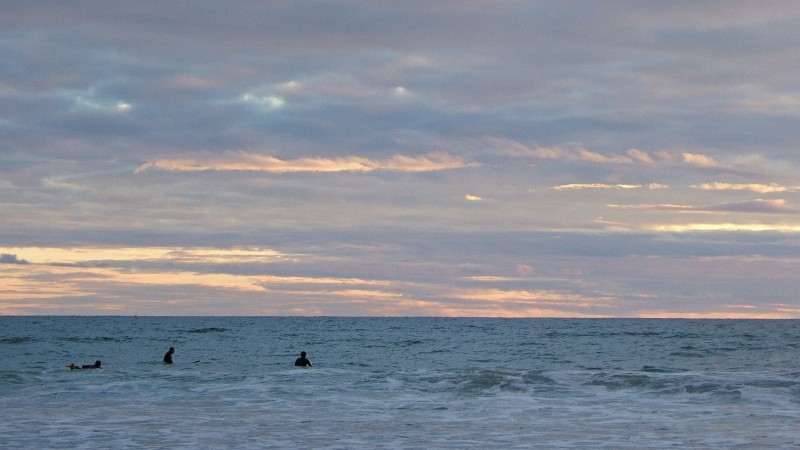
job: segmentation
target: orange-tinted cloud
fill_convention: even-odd
[[[784,186],[774,183],[767,184],[751,183],[735,183],[713,182],[711,183],[704,183],[692,185],[691,187],[704,190],[717,190],[724,191],[728,190],[737,191],[750,191],[758,193],[796,192],[800,190],[800,186]]]
[[[641,188],[650,189],[658,189],[663,188],[663,185],[653,183],[645,186],[638,184],[616,184],[594,183],[575,183],[571,184],[566,184],[552,187],[549,189],[556,191],[581,190],[584,189],[643,189]]]
[[[687,224],[670,224],[656,225],[649,228],[655,231],[680,232],[693,232],[697,231],[704,232],[712,232],[716,231],[731,232],[774,232],[795,233],[800,232],[800,224],[778,224],[756,223],[691,223]]]
[[[181,158],[168,158],[151,160],[136,169],[136,174],[149,170],[158,170],[178,172],[213,171],[246,171],[276,173],[294,173],[307,172],[314,173],[337,172],[369,172],[376,171],[421,172],[449,170],[476,166],[478,163],[467,163],[462,158],[439,152],[412,156],[398,154],[384,161],[355,156],[332,158],[309,157],[290,160],[283,160],[273,156],[237,151],[239,152],[227,152],[220,157],[204,156],[189,156]]]
[[[701,167],[711,168],[722,167],[720,163],[708,156],[700,154],[687,152],[683,152],[681,155],[683,162],[689,165]]]

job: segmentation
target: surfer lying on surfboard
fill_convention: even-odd
[[[72,363],[67,366],[68,367],[72,370],[91,369],[100,369],[101,367],[101,362],[102,361],[98,360],[92,365],[87,365],[77,366],[76,364]]]

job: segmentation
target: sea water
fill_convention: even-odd
[[[0,317],[0,448],[279,448],[359,449],[364,448],[504,448],[800,448],[800,321],[724,320],[375,318],[301,317]],[[102,370],[69,370],[67,363],[90,364],[102,360]],[[293,361],[305,350],[315,366],[295,369]],[[162,356],[171,345],[176,348],[173,365],[163,364]]]

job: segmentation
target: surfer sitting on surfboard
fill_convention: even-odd
[[[172,356],[173,355],[175,351],[174,347],[170,347],[166,354],[164,355],[163,362],[168,364],[172,364],[173,363]]]
[[[306,367],[311,367],[312,363],[306,357],[306,352],[302,351],[300,355],[300,358],[296,359],[294,366]]]

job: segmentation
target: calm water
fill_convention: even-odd
[[[768,448],[800,448],[800,321],[491,319],[396,318],[63,317],[0,317],[0,448],[71,448],[86,445],[102,448]],[[292,363],[302,349],[308,352],[314,368],[294,368]],[[70,371],[67,363],[89,364],[102,359],[103,370]],[[169,346],[176,346],[173,366],[160,362]]]

